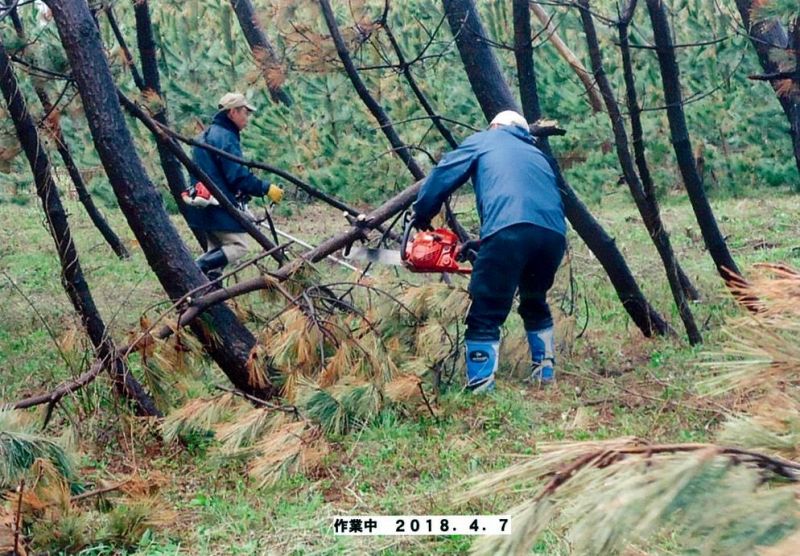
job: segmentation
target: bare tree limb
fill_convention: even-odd
[[[552,23],[552,19],[540,4],[533,2],[529,2],[530,9],[548,32],[548,39],[557,51],[572,69],[584,85],[591,106],[594,112],[598,112],[603,111],[603,101],[595,85],[590,73],[586,69],[577,57],[559,36]]]

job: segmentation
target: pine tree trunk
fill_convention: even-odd
[[[630,153],[628,139],[623,117],[604,69],[597,34],[587,0],[579,0],[578,4],[589,51],[594,79],[599,89],[611,122],[617,154],[624,177],[644,223],[662,261],[673,297],[686,330],[690,343],[694,345],[702,342],[702,337],[696,324],[680,280],[680,270],[667,232],[661,217],[658,205],[654,195],[647,195],[637,173]]]
[[[287,92],[274,82],[270,75],[271,70],[279,68],[281,64],[273,47],[263,30],[253,4],[251,0],[229,0],[236,15],[243,33],[258,64],[264,75],[272,100],[289,106],[293,103]]]
[[[540,103],[533,56],[532,37],[532,30],[530,22],[530,5],[529,0],[513,0],[514,48],[514,52],[517,71],[520,98],[525,118],[530,122],[536,122],[542,118]]]
[[[618,24],[618,32],[626,91],[627,104],[631,126],[631,136],[634,154],[634,158],[645,193],[649,202],[658,210],[658,204],[656,191],[645,155],[645,148],[641,118],[642,110],[638,101],[631,58],[628,30],[630,22],[637,5],[637,0],[630,0],[622,17]],[[692,300],[699,300],[701,296],[690,279],[680,266],[678,266],[679,279],[686,296]]]
[[[95,204],[70,150],[57,119],[52,116],[55,108],[50,101],[48,93],[38,80],[34,80],[34,90],[42,105],[45,114],[49,114],[55,123],[50,123],[50,129],[58,151],[76,190],[79,199],[92,222],[117,256],[123,259],[129,257],[129,252],[113,230]],[[25,40],[25,33],[22,23],[17,14],[16,7],[11,10],[11,19],[17,35],[20,39]],[[10,4],[13,0],[5,0],[6,5]]]
[[[118,360],[113,342],[108,334],[106,326],[96,307],[88,285],[84,277],[76,249],[72,239],[67,217],[52,175],[49,158],[43,147],[34,121],[23,98],[10,64],[10,60],[0,40],[0,87],[22,147],[30,164],[38,196],[41,200],[49,231],[55,243],[62,270],[61,282],[90,339],[97,358],[106,361],[117,392],[134,402],[138,415],[161,415],[153,401],[129,371],[122,361]]]
[[[160,99],[161,109],[153,115],[155,120],[165,125],[169,125],[169,117],[166,102],[166,98],[162,91],[158,66],[156,44],[154,38],[148,0],[133,0],[135,14],[137,43],[141,65],[143,86],[140,90],[144,93],[153,93]],[[181,165],[175,156],[161,143],[157,141],[157,149],[161,165],[171,194],[176,203],[179,210],[185,219],[187,209],[181,197],[182,192],[186,190],[187,186]],[[201,247],[205,250],[206,246],[205,232],[192,228],[191,229]]]
[[[442,0],[445,13],[463,63],[472,89],[486,117],[490,119],[503,110],[518,110],[517,104],[501,71],[497,60],[489,44],[485,39],[487,35],[473,0]]]
[[[84,107],[94,143],[123,212],[151,267],[171,299],[176,299],[208,282],[198,268],[162,206],[162,201],[138,157],[121,109],[109,67],[103,51],[98,29],[84,0],[49,0],[47,4],[51,10],[71,66]],[[210,308],[203,320],[193,323],[192,329],[202,342],[206,350],[238,388],[263,398],[268,398],[276,394],[263,371],[257,368],[251,379],[248,360],[255,338],[225,305]]]
[[[684,114],[679,69],[677,63],[665,7],[662,0],[646,0],[651,19],[665,98],[672,142],[681,174],[706,246],[716,266],[718,272],[728,286],[738,282],[740,273],[720,230],[704,189],[702,178],[698,171]]]

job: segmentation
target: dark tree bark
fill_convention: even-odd
[[[84,0],[49,0],[49,4],[81,96],[94,143],[120,205],[152,268],[170,298],[177,299],[187,292],[208,283],[206,278],[195,264],[163,208],[160,197],[145,171],[141,161],[137,155],[119,103],[108,63],[104,56],[98,30]],[[219,305],[208,312],[203,322],[194,322],[192,328],[206,350],[238,388],[263,398],[272,397],[276,392],[263,372],[252,378],[247,359],[256,342],[253,336],[226,306]]]
[[[385,19],[388,15],[388,11],[384,15],[383,28],[397,57],[399,68],[415,96],[426,114],[430,117],[433,124],[451,148],[455,149],[459,145],[450,131],[443,123],[441,119],[436,113],[429,101],[417,82],[411,70],[411,65],[406,59],[402,49]],[[465,242],[470,238],[469,233],[458,221],[452,210],[449,197],[445,203],[445,216],[447,223],[458,236],[460,241]]]
[[[639,212],[662,261],[671,291],[691,344],[695,345],[702,342],[702,337],[696,324],[679,278],[680,270],[667,232],[663,223],[655,196],[648,196],[636,172],[629,148],[628,139],[623,117],[604,69],[599,43],[588,0],[579,0],[578,4],[589,51],[593,76],[602,96],[612,126],[617,154],[624,177]]]
[[[618,24],[618,33],[623,65],[623,72],[626,89],[627,106],[631,125],[631,136],[634,153],[634,158],[646,197],[658,212],[658,202],[655,186],[650,172],[645,153],[645,147],[641,117],[642,110],[638,101],[631,58],[631,52],[629,42],[629,25],[637,5],[637,0],[630,0]],[[679,264],[677,268],[682,288],[689,299],[700,300],[700,294]]]
[[[79,200],[84,207],[90,219],[116,255],[122,259],[128,258],[130,255],[127,249],[96,206],[79,169],[73,157],[59,124],[57,124],[51,128],[56,147],[76,190]],[[35,90],[45,113],[51,112],[54,108],[45,90],[41,86],[35,85]]]
[[[292,101],[287,92],[273,82],[269,72],[275,69],[280,68],[281,64],[275,51],[263,30],[251,0],[230,0],[233,9],[253,55],[265,78],[273,102],[280,102],[291,107]]]
[[[89,192],[82,175],[75,162],[57,119],[48,120],[50,131],[59,153],[76,190],[79,200],[84,207],[90,219],[117,256],[122,259],[129,257],[129,252],[96,206]],[[42,105],[44,113],[52,116],[56,108],[52,103],[47,92],[40,82],[34,80],[34,90]],[[15,8],[11,12],[12,22],[17,35],[20,39],[25,40],[25,33],[24,28]],[[8,6],[12,0],[4,0]]]
[[[532,42],[532,30],[530,22],[530,7],[529,0],[513,0],[514,44],[514,53],[517,70],[520,98],[525,118],[530,122],[536,122],[542,117],[534,64]]]
[[[670,333],[670,327],[645,298],[615,242],[595,219],[577,196],[564,177],[554,157],[548,141],[546,137],[537,140],[540,148],[552,158],[567,218],[575,230],[599,260],[629,315],[645,336],[662,335]],[[530,48],[530,21],[525,0],[514,0],[515,51],[520,77],[520,87],[530,89],[524,98],[528,101],[522,108],[527,119],[540,119],[541,113],[536,86],[535,69]],[[481,70],[472,66],[466,59],[464,68],[477,74],[476,79],[480,76]],[[493,81],[507,88],[501,76],[493,76]],[[484,112],[487,118],[492,117],[484,106]]]
[[[677,63],[665,7],[662,0],[646,0],[653,30],[666,104],[672,142],[681,174],[706,246],[716,266],[718,273],[729,286],[740,282],[740,272],[719,229],[716,219],[705,192],[701,176],[698,171],[684,114],[679,69]]]
[[[108,361],[107,365],[116,389],[120,394],[133,402],[137,413],[141,415],[161,415],[153,401],[118,357],[112,340],[109,335],[105,324],[96,307],[88,285],[84,277],[76,249],[72,239],[67,218],[52,175],[49,158],[43,147],[34,121],[21,94],[3,44],[0,40],[0,87],[22,147],[30,164],[38,195],[41,200],[49,231],[55,243],[62,270],[61,282],[88,335],[98,359]]]
[[[486,117],[490,119],[503,110],[518,110],[517,104],[501,71],[497,59],[485,39],[487,35],[475,6],[473,0],[443,0],[443,6],[451,31],[455,38],[457,47],[466,70],[471,87]]]
[[[136,26],[136,36],[142,72],[142,84],[139,91],[157,96],[160,103],[160,110],[153,115],[156,121],[169,126],[169,117],[165,96],[162,91],[158,66],[156,45],[153,32],[148,0],[133,0]],[[173,154],[162,143],[157,143],[157,149],[161,165],[170,192],[177,205],[178,209],[185,218],[187,209],[181,198],[181,193],[188,188],[179,162]],[[201,230],[190,228],[203,249],[207,248],[205,233]]]
[[[111,5],[105,8],[108,20],[118,44],[123,52],[135,84],[139,91],[152,97],[157,96],[162,108],[155,116],[162,118],[164,123],[168,122],[166,100],[161,92],[156,56],[156,50],[152,30],[147,0],[134,0],[134,9],[136,18],[137,38],[143,70],[141,75],[133,59],[130,50],[111,10]],[[180,165],[170,153],[158,143],[157,150],[168,188],[180,213],[188,223],[186,215],[187,209],[181,198],[181,194],[187,187]],[[205,232],[190,226],[190,229],[204,251],[207,245]]]
[[[423,179],[425,173],[413,157],[410,150],[397,133],[389,116],[378,102],[373,98],[359,74],[351,58],[344,40],[340,33],[329,0],[319,0],[320,7],[340,59],[349,78],[359,97],[379,124],[381,129],[395,152],[416,180]]]
[[[107,19],[125,59],[125,63],[130,70],[135,84],[140,91],[146,87],[144,81],[135,63],[130,50],[114,15],[112,5],[108,5],[104,5],[102,9],[106,12]]]
[[[764,72],[768,74],[778,74],[782,73],[778,64],[771,56],[772,50],[790,48],[790,43],[787,31],[777,19],[769,19],[753,22],[752,13],[755,4],[754,0],[736,0],[736,4]],[[800,173],[800,90],[788,95],[779,91],[780,79],[769,80],[780,104],[790,124],[790,133],[793,145],[793,149],[798,171]],[[800,38],[795,23],[794,40],[794,46],[795,52],[800,52]],[[800,87],[800,76],[795,76],[795,87]],[[800,61],[798,61],[795,69],[795,73],[800,73]]]

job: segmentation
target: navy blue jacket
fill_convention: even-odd
[[[558,190],[554,173],[546,157],[535,145],[529,132],[520,127],[511,125],[479,132],[469,137],[455,150],[447,154],[429,174],[419,193],[413,211],[420,221],[428,221],[438,213],[447,197],[472,177],[481,224],[480,237],[485,238],[506,227],[520,223],[532,223],[566,236],[563,204]]]
[[[266,194],[270,183],[266,180],[262,180],[253,175],[249,168],[200,147],[192,147],[192,158],[223,191],[230,201],[237,205],[242,196],[262,196]],[[210,126],[196,139],[234,155],[242,157],[239,130],[224,112],[217,112]],[[210,206],[205,208],[190,210],[188,217],[190,226],[208,231],[243,232],[242,226],[231,217],[222,206]],[[193,183],[199,181],[196,176],[189,176]]]

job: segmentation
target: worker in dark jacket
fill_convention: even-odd
[[[472,301],[467,318],[466,345],[467,387],[476,392],[494,390],[494,377],[498,364],[500,329],[511,309],[514,296],[519,287],[520,297],[519,312],[523,320],[533,360],[531,379],[547,383],[554,380],[554,352],[553,321],[546,299],[547,292],[552,285],[566,247],[564,212],[553,169],[545,156],[535,145],[526,120],[514,111],[503,111],[493,119],[488,130],[476,133],[443,158],[426,179],[414,205],[414,220],[419,228],[427,227],[448,196],[471,178],[473,182],[481,225],[480,248],[474,264],[469,289]]]
[[[192,176],[193,189],[190,194],[184,195],[184,199],[194,207],[189,218],[189,225],[206,232],[208,244],[206,252],[195,261],[203,272],[211,279],[217,278],[226,265],[234,263],[246,254],[248,247],[248,235],[243,228],[209,193],[196,177]],[[207,174],[233,204],[242,208],[250,197],[267,196],[272,202],[279,203],[284,193],[280,188],[253,175],[249,168],[196,145],[192,150],[193,159]],[[256,110],[241,93],[227,93],[218,101],[219,110],[214,117],[212,124],[196,139],[241,158],[240,131],[247,126],[251,113]]]

